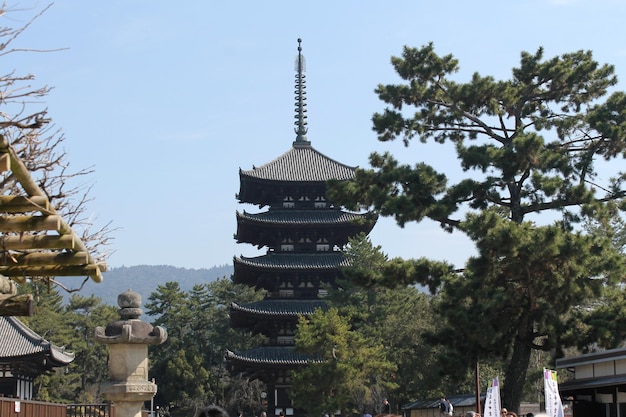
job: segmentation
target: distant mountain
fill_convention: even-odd
[[[87,297],[94,295],[101,298],[104,303],[117,306],[117,296],[130,288],[141,295],[144,304],[152,292],[156,291],[157,287],[171,281],[177,281],[183,291],[189,291],[194,285],[210,282],[223,277],[230,277],[233,273],[233,265],[216,266],[206,269],[191,269],[162,265],[140,265],[136,266],[111,268],[103,274],[103,281],[99,284],[89,279],[77,294]],[[81,283],[80,278],[71,277],[65,277],[56,279],[69,288],[78,288]],[[67,300],[70,295],[61,290]]]

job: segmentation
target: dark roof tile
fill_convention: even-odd
[[[287,209],[285,210],[271,210],[264,212],[253,214],[244,211],[243,213],[237,212],[237,217],[260,223],[291,224],[331,224],[333,225],[358,222],[367,220],[370,214],[366,213],[359,214],[355,213],[345,212],[338,210],[299,210]]]
[[[304,365],[313,362],[317,362],[311,356],[296,352],[294,347],[269,347],[261,347],[245,351],[235,352],[228,350],[226,354],[227,359],[247,363],[261,365],[285,365],[289,366],[298,365]]]
[[[277,316],[286,316],[309,315],[313,313],[318,308],[326,309],[327,305],[325,301],[321,300],[262,300],[253,303],[243,304],[231,303],[231,308],[235,310],[258,315]]]
[[[355,168],[338,162],[326,156],[309,146],[304,147],[294,147],[277,158],[270,162],[250,170],[240,170],[240,175],[255,178],[268,180],[285,181],[291,182],[312,181],[324,182],[331,179],[342,180],[348,180],[354,177]]]
[[[234,257],[235,264],[243,265],[252,267],[278,269],[335,269],[339,267],[348,266],[348,261],[341,253],[337,252],[323,253],[271,253],[262,256],[249,258],[250,257]]]
[[[47,341],[29,328],[15,317],[8,317],[0,316],[0,361],[7,359],[18,357],[22,357],[35,354],[49,354],[51,359],[56,363],[61,365],[71,363],[74,359],[74,353],[66,352],[63,347],[56,346]]]

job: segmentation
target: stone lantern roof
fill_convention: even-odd
[[[159,326],[155,327],[148,323],[141,321],[139,318],[143,312],[140,308],[142,300],[140,294],[130,289],[118,295],[118,300],[120,320],[114,322],[107,325],[105,329],[98,327],[95,330],[95,336],[96,340],[102,343],[109,344],[123,343],[130,344],[146,344],[157,345],[163,343],[167,338],[167,333],[165,329]]]

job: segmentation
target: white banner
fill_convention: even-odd
[[[494,378],[487,389],[486,397],[484,406],[483,415],[485,417],[500,417],[501,404],[500,399],[499,381],[498,378]]]
[[[564,411],[558,389],[557,376],[556,371],[550,370],[544,368],[544,381],[545,403],[546,413],[551,417],[564,417]]]

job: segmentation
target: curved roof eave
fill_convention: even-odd
[[[263,300],[255,302],[243,304],[239,304],[235,302],[231,302],[231,309],[239,312],[250,314],[266,316],[280,316],[284,317],[291,316],[296,317],[302,315],[311,315],[317,308],[328,309],[326,301],[314,299],[316,300]]]
[[[236,212],[237,218],[246,220],[253,223],[268,224],[312,224],[316,225],[320,224],[337,225],[346,224],[350,225],[374,221],[375,223],[376,217],[372,218],[372,213],[355,213],[338,210],[327,210],[323,209],[311,210],[299,210],[287,209],[285,210],[272,210],[260,213]]]
[[[342,253],[338,252],[322,253],[271,253],[256,257],[243,257],[245,256],[234,257],[235,266],[239,265],[264,269],[305,269],[310,270],[335,269],[340,267],[349,266],[348,260]]]
[[[356,168],[341,163],[324,155],[310,146],[304,147],[293,147],[289,150],[277,158],[259,167],[254,167],[250,170],[244,170],[240,169],[240,176],[243,180],[246,176],[255,179],[291,182],[324,182],[332,179],[337,180],[348,180],[353,179]]]
[[[226,360],[265,366],[294,366],[305,365],[314,362],[319,362],[321,361],[308,355],[296,352],[293,347],[269,347],[262,347],[240,352],[236,352],[228,350],[226,352]]]
[[[72,362],[75,358],[75,354],[70,352],[66,352],[64,347],[54,345],[36,333],[15,317],[0,317],[0,354],[0,358],[23,357],[34,355],[49,355],[49,360],[53,362],[55,366],[63,366]]]

